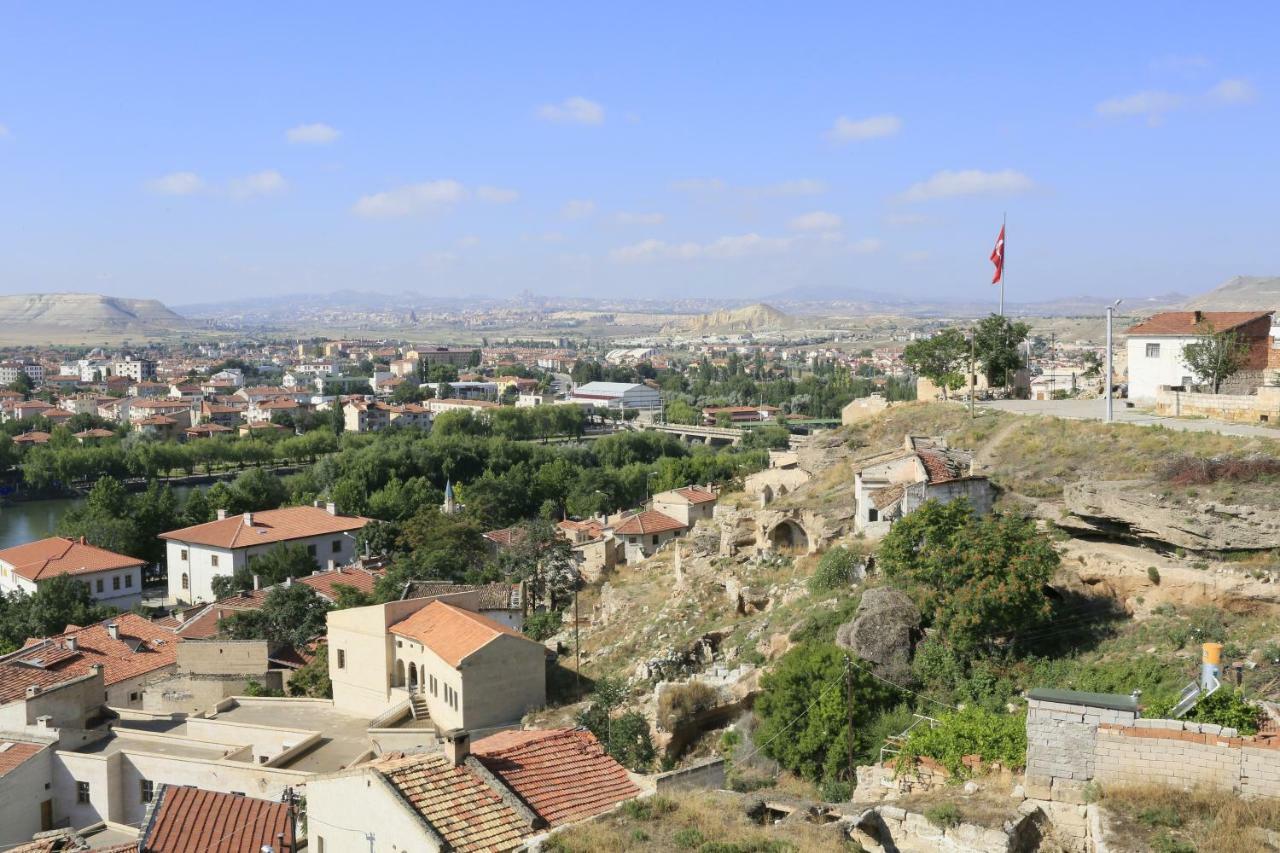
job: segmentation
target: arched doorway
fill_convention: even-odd
[[[809,547],[809,537],[801,525],[790,519],[783,519],[769,533],[769,542],[774,550],[787,552],[807,552]]]
[[[419,685],[418,680],[418,671],[415,663],[411,662],[408,668],[408,688],[411,693],[415,693],[418,692]]]
[[[393,686],[403,687],[405,684],[406,672],[404,662],[401,660],[396,660]]]

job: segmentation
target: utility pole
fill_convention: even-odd
[[[854,712],[852,667],[850,661],[846,655],[845,664],[846,686],[846,701],[849,729],[847,763],[847,771],[851,785],[856,783],[856,773],[854,759]]]
[[[1113,406],[1113,323],[1114,311],[1123,300],[1117,299],[1106,308],[1106,355],[1105,378],[1105,422],[1110,423],[1114,421]]]
[[[579,616],[578,603],[578,591],[577,586],[575,583],[573,604],[574,606],[574,630],[575,652],[575,678],[577,695],[581,695],[580,652]]]
[[[969,411],[971,420],[976,417],[974,399],[976,391],[976,378],[975,374],[976,366],[976,329],[970,329],[970,338],[971,348],[968,380],[969,388]]]

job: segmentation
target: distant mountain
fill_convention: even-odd
[[[1255,310],[1259,311],[1274,310],[1280,311],[1280,277],[1246,276],[1236,276],[1213,290],[1189,300],[1182,307],[1189,309],[1243,311]]]
[[[885,292],[848,287],[820,285],[799,285],[765,298],[770,302],[783,303],[828,303],[874,304],[887,306],[905,304],[906,300]]]
[[[0,295],[0,338],[11,336],[27,339],[46,331],[53,337],[64,338],[69,335],[85,335],[159,332],[185,326],[186,320],[157,300],[120,298],[88,293],[44,293],[32,294]]]
[[[701,315],[690,320],[669,324],[662,329],[662,334],[679,332],[701,334],[709,333],[775,330],[785,328],[792,324],[792,317],[769,305],[761,303],[737,309],[724,309]]]

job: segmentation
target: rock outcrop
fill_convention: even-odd
[[[913,601],[904,593],[888,586],[866,590],[852,621],[841,626],[837,632],[837,644],[848,649],[862,659],[872,664],[874,672],[883,678],[900,683],[910,680],[910,662],[913,644],[919,630],[921,616]]]
[[[1266,508],[1187,499],[1156,492],[1151,484],[1138,481],[1119,481],[1097,482],[1083,481],[1068,485],[1063,492],[1066,509],[1074,519],[1064,519],[1064,526],[1118,536],[1126,536],[1179,548],[1200,551],[1262,550],[1280,548],[1280,513]]]

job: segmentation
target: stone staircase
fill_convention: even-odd
[[[425,720],[429,718],[429,712],[427,703],[423,694],[414,694],[410,697],[409,706],[412,717],[416,720]]]

